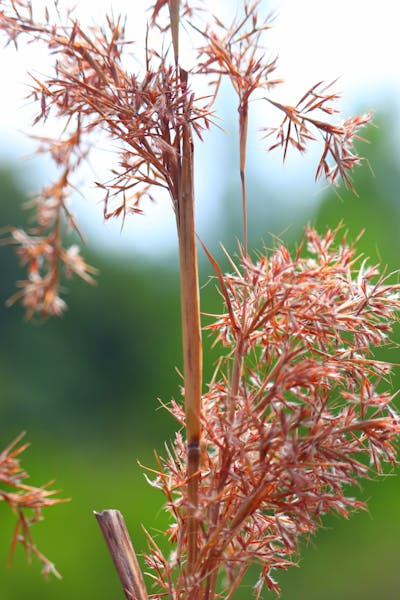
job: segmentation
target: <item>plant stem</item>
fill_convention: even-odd
[[[127,600],[148,600],[148,596],[143,577],[122,515],[118,510],[106,510],[100,513],[94,513],[101,529],[113,560]]]
[[[246,156],[248,125],[248,101],[241,99],[238,110],[239,114],[239,137],[240,171],[242,206],[243,230],[243,254],[246,259],[248,253],[247,212],[246,182],[245,175]],[[238,331],[230,388],[229,421],[231,427],[233,427],[235,417],[237,397],[239,391],[243,360],[246,343],[245,338],[247,307],[247,293],[245,292],[241,317],[240,329]],[[212,600],[215,596],[218,573],[218,568],[211,568],[210,573],[207,577],[205,588],[205,600]],[[224,452],[220,450],[220,463],[221,467],[218,494],[222,489],[228,474],[229,465],[229,452],[227,453],[225,448]],[[220,510],[220,504],[218,503],[212,508],[211,515],[211,521],[213,528],[217,527]],[[228,449],[230,442],[230,431],[226,431]],[[218,555],[216,557],[215,564],[217,563]],[[211,558],[210,563],[214,561]]]
[[[202,371],[202,358],[198,271],[195,231],[193,173],[193,152],[190,125],[183,125],[182,130],[181,157],[180,174],[178,190],[177,223],[179,244],[181,300],[184,376],[186,423],[188,495],[190,505],[187,524],[188,552],[187,566],[189,574],[193,569],[197,554],[197,534],[198,526],[195,514],[198,503],[198,499],[200,448],[200,426]]]
[[[239,132],[240,154],[240,175],[241,183],[242,205],[243,227],[243,242],[244,256],[247,257],[248,251],[247,214],[247,203],[246,192],[245,175],[246,153],[247,142],[248,124],[248,102],[242,99],[240,103],[238,111],[239,113]]]

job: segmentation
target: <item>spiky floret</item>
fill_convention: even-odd
[[[254,260],[244,257],[233,273],[222,277],[226,310],[208,327],[226,350],[226,356],[203,398],[203,450],[198,515],[202,533],[195,579],[181,580],[185,558],[178,532],[184,531],[185,512],[189,506],[186,494],[185,449],[180,433],[161,468],[156,483],[165,492],[174,521],[169,534],[178,542],[173,560],[157,566],[159,582],[173,598],[184,598],[180,590],[195,594],[203,586],[204,599],[213,574],[221,568],[227,577],[218,597],[227,598],[238,585],[248,565],[253,562],[261,565],[261,577],[255,588],[258,597],[264,583],[270,588],[280,591],[270,572],[290,566],[301,536],[313,533],[326,513],[337,512],[346,517],[352,509],[363,508],[364,504],[349,494],[349,488],[361,478],[369,477],[374,469],[381,472],[383,462],[395,463],[394,442],[400,430],[400,420],[391,405],[392,393],[385,388],[391,365],[374,357],[374,349],[386,344],[400,304],[399,287],[380,274],[377,266],[370,266],[358,256],[345,237],[338,243],[339,232],[328,231],[322,238],[312,229],[308,229],[302,245],[293,257],[284,244]],[[233,391],[232,385],[235,360],[240,364],[239,386]],[[171,411],[181,424],[184,420],[181,406],[173,402]],[[176,569],[180,574],[176,581],[173,575]]]

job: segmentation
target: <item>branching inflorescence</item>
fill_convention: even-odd
[[[246,257],[222,281],[226,311],[207,327],[227,351],[203,399],[203,455],[198,512],[202,536],[195,580],[176,583],[172,576],[166,577],[182,560],[179,547],[174,563],[165,561],[158,580],[172,598],[186,598],[179,590],[192,590],[193,598],[201,585],[210,586],[216,569],[223,568],[227,574],[224,599],[237,587],[249,564],[255,562],[261,565],[261,576],[256,586],[257,597],[264,586],[280,591],[271,574],[273,570],[287,567],[301,537],[314,532],[325,513],[336,512],[347,517],[350,510],[364,506],[346,491],[361,477],[369,477],[374,466],[380,473],[382,462],[395,463],[394,443],[400,429],[398,416],[390,406],[393,394],[387,389],[390,366],[373,358],[373,348],[385,344],[400,301],[398,286],[389,285],[375,267],[367,267],[344,238],[338,242],[339,233],[330,231],[322,238],[311,228],[306,233],[302,246],[293,257],[283,245],[254,261]],[[184,444],[179,433],[173,448],[154,484],[163,489],[169,500],[169,508],[180,528],[188,502],[185,491]],[[242,366],[238,389],[233,391],[231,373],[239,352]],[[182,408],[175,402],[171,410],[179,422],[183,422]],[[247,310],[243,320],[243,302],[246,297]]]
[[[41,22],[34,17],[33,3],[27,0],[0,3],[0,27],[15,45],[24,35],[31,42],[43,41],[55,57],[54,74],[43,82],[33,77],[30,98],[40,106],[35,123],[44,122],[52,116],[63,123],[63,134],[55,139],[40,137],[39,152],[48,152],[59,171],[59,178],[44,189],[32,202],[36,212],[37,227],[31,231],[12,230],[10,240],[19,247],[22,259],[28,268],[28,279],[20,283],[21,290],[11,300],[21,299],[30,317],[36,311],[44,315],[61,314],[67,306],[60,296],[59,280],[63,271],[68,276],[75,274],[91,282],[94,270],[81,258],[77,245],[63,249],[62,234],[62,219],[75,231],[79,229],[67,205],[70,193],[75,190],[74,174],[91,150],[90,134],[103,133],[119,151],[119,166],[112,169],[110,181],[96,183],[105,190],[104,218],[118,217],[141,212],[142,200],[156,186],[169,191],[176,212],[180,181],[179,173],[181,128],[186,125],[201,138],[203,129],[209,128],[212,115],[210,102],[218,92],[220,77],[228,76],[238,96],[240,143],[240,171],[242,179],[244,219],[244,248],[247,243],[244,174],[245,170],[249,104],[250,96],[259,90],[267,94],[282,81],[273,76],[277,66],[277,58],[267,59],[261,43],[262,34],[271,27],[272,16],[260,20],[257,12],[258,4],[245,2],[243,17],[237,17],[229,27],[218,20],[202,29],[194,25],[196,11],[186,1],[181,8],[182,16],[200,37],[197,63],[192,75],[208,75],[214,90],[208,99],[197,99],[191,91],[188,76],[174,64],[169,64],[166,55],[147,47],[144,55],[145,73],[132,73],[126,69],[124,58],[133,43],[126,39],[123,19],[108,19],[104,29],[83,28],[70,12],[66,16],[66,24],[52,23],[47,9]],[[337,183],[340,178],[352,188],[350,173],[361,160],[354,150],[353,143],[359,128],[370,120],[370,114],[348,118],[342,123],[331,123],[318,118],[317,113],[331,115],[338,111],[332,104],[338,97],[326,84],[318,84],[310,89],[295,107],[278,103],[268,95],[262,98],[284,113],[282,125],[267,129],[267,135],[275,134],[276,140],[269,149],[282,146],[285,157],[289,144],[304,152],[308,141],[315,139],[313,131],[319,131],[323,138],[323,150],[316,174]],[[163,30],[158,21],[168,1],[156,3],[152,11],[151,26]]]
[[[56,59],[53,75],[44,81],[34,80],[31,97],[39,104],[38,123],[54,116],[65,124],[64,136],[56,140],[41,138],[41,149],[49,152],[60,171],[60,178],[35,198],[38,226],[33,232],[11,229],[11,236],[29,270],[18,294],[28,313],[60,314],[65,306],[59,294],[60,270],[92,281],[93,270],[80,257],[77,246],[62,247],[62,221],[78,230],[67,204],[75,173],[90,151],[90,134],[100,131],[116,146],[119,160],[108,181],[96,184],[105,191],[104,217],[122,217],[142,211],[142,201],[156,186],[168,192],[176,218],[180,258],[184,373],[184,406],[174,401],[168,409],[185,429],[185,436],[180,432],[153,474],[152,484],[163,490],[173,520],[168,532],[173,551],[165,557],[150,534],[147,561],[156,585],[149,597],[139,580],[140,597],[203,600],[232,599],[250,564],[257,563],[262,571],[254,591],[259,598],[264,586],[280,592],[272,571],[290,566],[301,538],[315,532],[323,515],[334,511],[344,515],[364,505],[347,491],[361,477],[369,477],[373,467],[380,472],[382,462],[395,463],[394,441],[399,432],[399,419],[390,404],[393,396],[388,384],[389,365],[374,358],[373,348],[386,343],[399,306],[398,288],[359,258],[339,229],[321,236],[310,228],[294,257],[283,245],[252,260],[247,241],[246,150],[250,100],[253,96],[284,114],[281,124],[263,129],[265,137],[274,137],[269,149],[281,147],[285,158],[290,145],[303,153],[318,134],[322,139],[322,151],[316,170],[316,179],[323,177],[336,185],[340,180],[352,190],[351,172],[361,161],[354,147],[360,128],[369,122],[372,113],[340,120],[334,103],[338,97],[330,85],[321,82],[311,87],[295,106],[282,104],[270,96],[281,80],[276,78],[277,57],[268,58],[262,40],[273,20],[258,17],[259,2],[243,1],[243,11],[228,27],[217,18],[204,26],[202,12],[189,1],[158,0],[151,9],[144,56],[144,72],[127,70],[124,58],[131,46],[121,19],[108,19],[106,29],[83,28],[70,12],[65,25],[52,22],[46,9],[44,21],[39,23],[28,0],[0,2],[0,27],[14,44],[23,33],[32,41],[43,40]],[[229,78],[238,97],[240,176],[243,213],[243,242],[238,263],[231,259],[232,274],[224,275],[208,249],[204,249],[215,270],[226,309],[208,327],[221,347],[221,358],[207,392],[202,395],[202,366],[194,208],[193,169],[194,135],[202,141],[202,132],[213,123],[213,104],[222,77]],[[179,21],[199,39],[196,65],[189,72],[180,67]],[[206,76],[212,88],[209,96],[196,97],[190,85],[194,76]],[[152,30],[172,37],[172,46],[162,50],[151,48]]]
[[[176,67],[166,64],[165,56],[146,49],[146,72],[142,75],[127,72],[123,65],[122,51],[127,44],[121,19],[115,22],[108,18],[106,29],[85,31],[68,15],[69,24],[65,26],[35,22],[31,2],[12,2],[12,11],[0,11],[0,26],[15,44],[24,33],[33,41],[42,40],[57,58],[54,68],[54,75],[44,82],[34,79],[31,98],[39,104],[40,110],[34,122],[46,121],[52,114],[65,125],[64,136],[56,139],[40,138],[39,152],[48,152],[60,171],[59,179],[43,190],[33,203],[37,210],[37,228],[31,235],[16,229],[12,233],[12,241],[20,246],[23,260],[28,266],[29,279],[21,283],[22,291],[11,300],[21,297],[30,317],[36,310],[44,315],[59,314],[67,307],[59,295],[60,265],[69,274],[74,273],[88,281],[92,279],[93,268],[87,266],[77,252],[77,245],[68,250],[62,248],[61,219],[63,215],[71,229],[77,230],[77,225],[67,206],[70,193],[74,188],[72,176],[90,150],[89,134],[101,131],[120,148],[119,167],[113,168],[111,181],[97,184],[106,191],[104,206],[104,218],[124,216],[141,211],[141,201],[155,185],[169,191],[176,211],[179,192],[179,156],[180,130],[183,125],[192,129],[200,136],[203,128],[208,127],[209,112],[206,107],[198,107],[184,77]]]
[[[50,484],[40,487],[36,487],[29,485],[24,482],[29,475],[22,468],[20,464],[19,455],[27,448],[28,444],[19,445],[22,435],[5,448],[0,454],[0,500],[6,503],[14,513],[17,519],[11,545],[9,564],[11,563],[17,543],[21,543],[24,547],[29,558],[33,555],[40,560],[43,566],[43,574],[47,576],[51,574],[60,577],[53,563],[48,560],[38,549],[32,538],[30,527],[42,519],[42,509],[61,502],[61,500],[53,497],[58,491],[47,489]]]

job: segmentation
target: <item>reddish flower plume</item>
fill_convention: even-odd
[[[395,463],[394,443],[400,431],[400,420],[391,405],[392,395],[385,385],[391,366],[374,358],[374,347],[388,343],[388,336],[400,305],[399,286],[391,284],[379,275],[378,268],[361,261],[344,237],[337,246],[338,232],[329,231],[323,238],[310,228],[300,250],[293,257],[283,245],[254,262],[246,257],[234,273],[221,279],[227,311],[208,327],[226,349],[226,356],[203,399],[203,450],[198,518],[203,524],[201,545],[196,569],[197,577],[175,584],[171,573],[184,559],[179,538],[176,553],[169,562],[148,558],[158,574],[156,579],[170,597],[185,598],[178,590],[194,594],[202,587],[212,590],[216,583],[216,574],[221,567],[226,573],[228,590],[236,589],[249,563],[254,562],[261,566],[261,575],[255,591],[258,598],[264,585],[279,592],[279,587],[272,577],[273,570],[288,568],[301,536],[314,533],[325,513],[337,512],[344,516],[354,509],[364,507],[363,503],[349,494],[348,489],[361,477],[369,477],[373,467],[380,473],[383,462]],[[160,469],[155,485],[163,489],[168,499],[167,507],[177,522],[169,531],[173,540],[182,529],[188,502],[186,494],[185,446],[179,433],[173,449]],[[181,423],[185,420],[181,407],[174,402],[171,411]]]
[[[332,103],[338,99],[339,95],[331,91],[332,84],[327,84],[320,82],[307,91],[295,106],[283,105],[270,98],[266,98],[271,104],[283,112],[285,116],[278,127],[264,128],[267,132],[266,137],[275,136],[275,142],[267,149],[271,150],[281,146],[283,150],[283,158],[285,159],[289,145],[304,153],[308,143],[316,139],[315,133],[319,133],[323,141],[323,149],[315,175],[316,181],[324,176],[331,183],[338,184],[340,180],[355,193],[351,178],[351,173],[355,166],[359,165],[363,159],[354,150],[354,141],[364,139],[359,136],[358,132],[361,127],[371,122],[373,110],[366,114],[348,118],[342,122],[332,123],[315,116],[319,112],[326,115],[333,115],[339,112]]]
[[[28,557],[35,556],[42,563],[44,575],[54,574],[57,578],[61,578],[55,567],[38,549],[32,538],[31,526],[42,519],[42,509],[64,501],[53,497],[58,491],[47,489],[49,484],[42,487],[34,487],[23,483],[28,476],[21,467],[19,457],[22,452],[27,448],[28,444],[19,445],[22,436],[19,436],[0,453],[0,500],[6,503],[15,514],[17,520],[11,545],[9,564],[11,563],[17,543],[23,544]]]
[[[11,300],[21,299],[30,318],[35,311],[43,315],[61,314],[66,306],[60,295],[60,278],[63,273],[69,276],[74,273],[90,282],[95,270],[85,264],[76,247],[64,248],[62,235],[65,224],[80,235],[76,222],[68,207],[70,193],[77,189],[76,173],[96,140],[91,134],[104,135],[116,150],[119,159],[106,182],[95,182],[105,191],[104,214],[105,219],[142,212],[142,198],[151,197],[153,187],[165,189],[170,194],[175,212],[179,193],[179,167],[181,159],[181,127],[189,127],[200,137],[209,124],[209,113],[203,102],[198,103],[190,89],[187,74],[175,66],[168,65],[163,55],[148,49],[144,53],[145,73],[131,73],[125,67],[125,52],[130,43],[126,40],[123,20],[108,18],[105,28],[84,28],[68,13],[64,24],[51,22],[47,10],[41,23],[34,15],[31,2],[19,0],[0,12],[0,27],[15,44],[21,36],[28,36],[28,41],[44,42],[56,58],[53,75],[42,81],[33,78],[31,97],[39,108],[35,123],[54,117],[64,123],[63,135],[56,139],[41,137],[38,151],[48,153],[59,171],[59,177],[41,191],[31,204],[36,212],[37,227],[29,231],[13,230],[9,241],[20,246],[21,261],[28,266],[28,278],[20,283],[21,290]],[[164,3],[158,3],[154,10],[154,18]]]

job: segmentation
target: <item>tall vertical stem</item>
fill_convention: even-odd
[[[247,225],[247,201],[246,192],[245,175],[246,153],[247,142],[248,124],[248,104],[247,100],[241,99],[238,110],[239,114],[239,121],[240,167],[241,190],[242,200],[243,232],[243,244],[244,254],[246,257],[248,252]]]
[[[177,223],[179,243],[183,350],[185,400],[187,447],[187,456],[188,496],[190,504],[187,526],[188,546],[188,572],[192,572],[197,554],[197,539],[198,525],[195,515],[198,499],[200,448],[200,437],[201,433],[200,420],[202,376],[202,356],[197,255],[195,232],[193,174],[193,150],[190,129],[190,125],[186,124],[182,128],[181,150],[181,174],[178,192]]]
[[[238,110],[239,114],[239,136],[240,168],[241,191],[242,201],[243,223],[243,253],[245,258],[247,258],[248,252],[247,219],[247,207],[246,184],[245,174],[248,124],[248,100],[241,97]],[[231,383],[230,423],[233,423],[236,399],[239,389],[243,358],[245,347],[247,308],[247,291],[245,288],[243,299],[242,312],[240,322],[240,329],[236,345]]]
[[[202,378],[202,355],[198,271],[195,229],[193,170],[193,146],[190,122],[177,127],[176,143],[179,154],[177,180],[177,200],[175,205],[179,246],[181,302],[182,332],[186,423],[188,496],[189,504],[186,533],[187,537],[187,573],[192,574],[198,551],[198,523],[196,517],[198,501],[201,426],[200,422]],[[175,62],[182,90],[186,89],[188,73],[179,67],[179,18],[180,0],[168,0]]]

